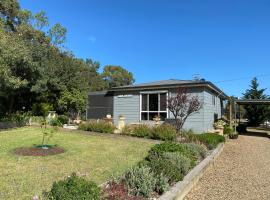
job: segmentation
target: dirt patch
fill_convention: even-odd
[[[43,149],[39,147],[20,147],[22,148],[18,148],[14,149],[14,153],[17,155],[22,156],[44,156],[55,155],[60,154],[65,152],[65,149],[64,149],[60,147],[52,147],[48,149]]]

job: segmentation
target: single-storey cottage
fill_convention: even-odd
[[[195,132],[200,133],[207,131],[212,130],[214,121],[222,117],[224,108],[224,102],[227,98],[226,94],[211,82],[207,81],[203,79],[199,80],[178,80],[172,79],[170,80],[166,80],[140,84],[130,85],[112,88],[111,90],[99,92],[90,92],[88,97],[87,116],[88,119],[101,119],[106,117],[106,115],[111,114],[115,124],[117,124],[119,116],[122,115],[126,118],[126,124],[137,123],[151,123],[156,115],[159,115],[163,121],[169,121],[173,118],[172,113],[170,113],[166,106],[166,102],[168,97],[175,95],[178,88],[185,88],[189,94],[198,96],[204,106],[199,112],[195,113],[189,117],[184,125],[184,129],[193,129]]]

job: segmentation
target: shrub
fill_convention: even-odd
[[[59,115],[58,117],[59,123],[60,121],[62,125],[67,124],[68,124],[69,118],[65,115]]]
[[[174,164],[170,163],[168,159],[160,158],[156,159],[154,159],[148,162],[147,161],[147,166],[151,168],[151,169],[155,174],[156,176],[160,175],[165,176],[168,180],[169,183],[172,184],[179,181],[183,179],[183,175],[179,170]]]
[[[40,116],[33,116],[32,115],[31,120],[32,123],[36,123],[40,124],[44,121],[44,117]]]
[[[219,143],[225,142],[225,138],[223,136],[212,133],[205,133],[201,134],[185,134],[184,136],[186,140],[186,141],[194,143],[204,144],[207,148],[211,150],[215,148],[216,148]]]
[[[127,125],[122,129],[122,130],[121,134],[126,135],[132,135],[133,128],[131,127],[133,126]]]
[[[201,160],[205,158],[207,154],[207,148],[203,145],[201,145],[193,143],[186,143],[188,144],[183,144],[183,145],[192,156],[197,160]]]
[[[141,125],[134,126],[134,127],[132,131],[132,135],[136,136],[137,137],[150,137],[151,133],[151,128],[148,126],[143,124]]]
[[[151,160],[161,158],[164,153],[169,152],[178,152],[194,161],[196,160],[195,156],[192,153],[187,147],[185,144],[181,144],[169,142],[164,142],[166,143],[157,144],[153,146],[150,150],[148,155],[146,158],[146,160],[150,161]]]
[[[208,148],[208,149],[212,150],[212,149],[216,148],[219,143],[225,142],[225,138],[223,136],[211,133],[202,133],[204,134],[200,134],[196,135],[196,136],[200,142],[201,142],[207,146]]]
[[[86,123],[84,123],[79,125],[79,128],[80,130],[89,131],[104,133],[113,133],[115,129],[114,125],[111,124],[107,122],[103,121],[90,121]]]
[[[62,123],[56,118],[52,118],[54,119],[50,119],[49,124],[49,125],[54,126],[62,126]]]
[[[156,126],[152,129],[152,131],[151,138],[154,139],[169,141],[172,141],[176,139],[177,133],[175,128],[171,125],[167,124],[162,124],[164,125]]]
[[[231,126],[226,125],[225,127],[224,125],[224,130],[223,134],[226,135],[228,135],[234,132],[233,128],[229,127]]]
[[[85,180],[85,179],[78,177],[74,172],[72,175],[64,180],[59,181],[54,183],[50,191],[48,192],[44,192],[43,194],[46,199],[57,200],[61,200],[66,199],[64,200],[84,199],[99,200],[100,198],[100,190],[96,184],[94,182]]]
[[[178,152],[167,152],[163,154],[163,158],[169,161],[169,163],[177,168],[178,172],[182,174],[182,175],[186,175],[188,172],[193,166],[192,161],[180,153]]]
[[[155,191],[159,194],[163,194],[164,192],[168,191],[170,187],[168,183],[168,179],[162,175],[158,175],[156,176],[156,180]]]
[[[155,190],[156,180],[153,173],[150,170],[150,168],[144,166],[138,167],[138,166],[128,170],[124,175],[124,179],[129,193],[133,195],[140,196],[149,197],[154,190]]]

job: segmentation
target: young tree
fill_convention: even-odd
[[[198,96],[191,96],[193,95],[187,93],[187,90],[183,88],[179,88],[177,91],[176,95],[168,98],[167,103],[167,107],[169,111],[173,114],[175,123],[176,130],[179,132],[183,127],[184,124],[188,117],[197,112],[201,109],[203,105],[200,100]]]
[[[250,125],[255,126],[259,125],[261,123],[265,120],[266,120],[269,115],[270,111],[269,106],[263,105],[248,105],[244,107],[246,111],[246,116]],[[269,96],[265,94],[265,90],[267,89],[259,89],[259,84],[257,78],[255,77],[251,82],[250,89],[247,89],[245,93],[243,95],[243,99],[269,99]]]

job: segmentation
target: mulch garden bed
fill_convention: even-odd
[[[65,152],[65,149],[64,149],[60,147],[53,147],[46,149],[45,149],[38,147],[22,147],[14,149],[14,153],[17,155],[22,156],[44,156],[55,155],[60,154]]]

